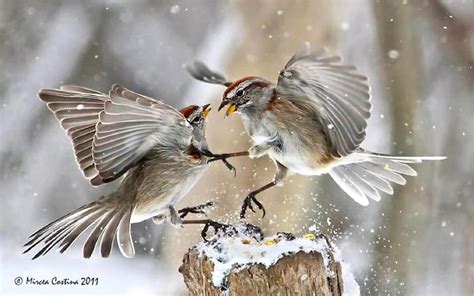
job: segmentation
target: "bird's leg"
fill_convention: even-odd
[[[182,224],[204,224],[204,226],[201,232],[201,237],[202,237],[204,241],[208,241],[207,238],[207,232],[211,226],[214,230],[215,234],[216,234],[221,230],[224,235],[228,235],[228,236],[237,234],[237,231],[234,226],[228,224],[224,224],[208,219],[202,219],[200,220],[184,220],[183,219]]]
[[[254,203],[263,213],[262,218],[266,215],[266,211],[261,203],[256,199],[256,195],[264,191],[277,185],[284,180],[287,175],[288,169],[283,165],[275,161],[277,167],[277,171],[274,180],[261,187],[254,191],[250,192],[244,200],[243,204],[241,208],[240,217],[241,219],[245,219],[245,215],[248,208],[255,213],[252,203]]]
[[[215,221],[209,220],[209,222],[205,224],[205,225],[201,232],[201,236],[205,241],[209,241],[207,239],[207,232],[210,227],[214,228],[214,233],[217,235],[220,229],[225,236],[229,236],[236,235],[237,231],[234,226],[233,226],[229,224],[225,224],[219,223]]]
[[[251,158],[258,158],[268,153],[271,148],[271,146],[267,143],[262,143],[264,144],[253,145],[248,151],[248,156]]]
[[[175,208],[171,205],[166,208],[169,210],[164,209],[163,211],[156,215],[152,217],[152,221],[156,224],[161,224],[167,221],[173,224],[173,225],[177,225],[181,224],[181,220]]]
[[[234,157],[246,156],[250,155],[248,151],[242,151],[240,152],[227,153],[217,154],[212,154],[211,156],[212,158],[207,162],[212,162],[217,160],[221,160]]]
[[[266,211],[262,204],[256,199],[256,195],[278,184],[274,181],[272,181],[254,191],[250,192],[246,197],[241,208],[240,217],[241,219],[245,219],[245,215],[248,208],[249,209],[254,212],[256,212],[255,211],[252,204],[253,203],[263,212],[262,217],[262,218],[266,215]]]
[[[205,150],[201,152],[204,154],[202,155],[204,155],[211,158],[208,160],[208,163],[215,161],[220,160],[224,163],[229,170],[234,172],[234,178],[236,174],[236,172],[235,167],[226,160],[229,158],[243,156],[247,156],[249,155],[248,151],[244,151],[231,153],[215,154],[209,151],[210,150]]]
[[[179,225],[182,224],[182,221],[178,213],[174,207],[175,206],[170,205],[169,207],[170,215],[170,220],[171,224],[175,225]]]
[[[179,215],[180,213],[180,218],[184,218],[185,217],[189,214],[206,214],[204,210],[206,208],[211,207],[215,204],[211,201],[209,201],[209,202],[195,206],[191,207],[186,207],[179,210],[178,211]]]

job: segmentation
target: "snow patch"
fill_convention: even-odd
[[[340,251],[333,246],[329,246],[327,241],[324,237],[308,234],[298,238],[291,238],[286,234],[279,234],[261,239],[240,233],[236,236],[221,236],[209,242],[202,242],[195,246],[200,256],[204,255],[213,263],[214,267],[212,277],[213,285],[225,292],[227,284],[227,277],[232,270],[239,271],[253,265],[261,264],[268,268],[277,263],[279,259],[287,255],[302,252],[308,253],[313,252],[317,252],[321,254],[323,259],[327,275],[331,277],[335,275],[329,267],[330,262],[333,260],[330,256],[334,256],[334,260],[341,262],[344,286],[344,295],[360,295],[359,288],[347,264],[342,261]]]
[[[360,296],[360,288],[351,270],[350,264],[346,262],[343,260],[341,251],[335,246],[333,244],[334,255],[334,259],[336,262],[340,262],[341,266],[341,270],[343,283],[343,296]]]

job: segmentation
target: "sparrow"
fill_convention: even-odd
[[[307,43],[296,51],[280,72],[276,84],[256,76],[248,76],[232,82],[227,80],[223,75],[210,69],[201,62],[197,61],[187,66],[187,70],[194,78],[204,82],[226,86],[219,109],[227,106],[226,116],[236,113],[240,115],[245,128],[254,143],[248,151],[249,157],[254,158],[268,155],[276,164],[276,174],[272,181],[252,192],[245,198],[240,214],[241,219],[245,217],[247,209],[254,211],[252,202],[265,214],[264,206],[256,199],[256,195],[276,185],[282,185],[289,173],[295,173],[309,176],[327,174],[355,201],[364,206],[369,205],[369,199],[380,201],[381,193],[394,194],[391,182],[403,185],[407,182],[402,175],[416,176],[416,171],[408,164],[419,163],[423,160],[440,160],[446,157],[428,156],[395,156],[370,152],[360,146],[366,136],[366,128],[372,106],[367,78],[359,73],[355,66],[344,64],[339,56],[328,55],[324,49],[313,51]]]
[[[72,85],[66,85],[56,89],[40,89],[38,96],[54,114],[72,142],[77,162],[83,174],[89,181],[91,185],[96,186],[120,179],[120,184],[115,191],[75,210],[45,226],[30,236],[30,240],[25,245],[25,254],[42,242],[42,248],[32,259],[47,254],[57,243],[62,254],[87,228],[92,229],[83,247],[83,257],[90,258],[96,246],[99,243],[102,257],[109,257],[115,238],[122,254],[130,259],[135,253],[131,235],[131,225],[152,218],[155,223],[170,222],[175,225],[180,225],[184,217],[189,213],[203,213],[203,209],[213,203],[176,211],[175,206],[190,190],[208,167],[208,163],[214,160],[226,160],[209,152],[205,134],[206,118],[210,110],[209,105],[200,106],[192,105],[178,110],[158,100],[136,93],[116,84],[111,89],[108,95],[88,88]],[[207,220],[198,220],[206,224]],[[193,224],[192,220],[185,224]]]

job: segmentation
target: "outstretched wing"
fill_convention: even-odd
[[[325,129],[332,147],[332,154],[336,157],[346,156],[358,148],[365,138],[365,130],[367,126],[367,120],[370,116],[371,107],[369,90],[366,77],[357,73],[356,67],[342,64],[339,56],[327,56],[324,50],[312,51],[307,43],[294,54],[280,73],[278,80],[277,89],[278,94],[291,100],[303,100],[312,104]]]
[[[65,85],[57,89],[43,89],[39,91],[38,95],[41,100],[47,104],[48,108],[52,111],[71,140],[72,142],[77,162],[85,177],[89,180],[92,185],[99,185],[103,183],[102,179],[95,168],[92,155],[92,144],[95,131],[95,127],[99,120],[99,113],[104,110],[105,101],[109,98],[105,94],[83,87],[72,85]]]
[[[229,86],[232,82],[228,82],[222,74],[217,72],[210,69],[203,63],[199,61],[195,61],[194,63],[186,65],[187,70],[193,78],[207,83],[224,85],[225,86]]]
[[[109,92],[110,100],[105,103],[104,111],[99,114],[99,121],[92,148],[95,166],[105,183],[116,179],[129,169],[157,144],[172,148],[182,147],[190,143],[192,135],[192,128],[183,115],[167,104],[133,92],[115,84]]]

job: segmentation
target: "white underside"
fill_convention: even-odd
[[[298,153],[298,151],[294,149],[293,150],[289,149],[289,151],[283,154],[270,150],[268,154],[269,156],[287,167],[291,171],[298,174],[310,176],[326,174],[333,168],[337,166],[352,163],[361,162],[367,159],[367,156],[358,153],[354,153],[345,157],[338,159],[336,159],[327,164],[316,167],[310,165],[311,162],[306,160],[302,154]]]
[[[181,184],[181,186],[178,186],[159,202],[157,202],[155,207],[146,212],[138,212],[134,210],[131,219],[131,223],[138,223],[156,216],[159,215],[165,215],[167,218],[170,214],[169,207],[173,206],[184,198],[188,192],[192,189],[203,173],[204,169],[186,178]]]

